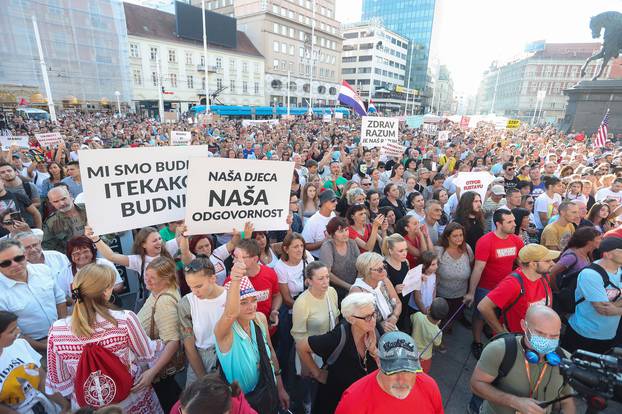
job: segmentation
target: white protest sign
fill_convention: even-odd
[[[14,145],[15,145],[21,148],[29,148],[29,137],[24,135],[16,136],[12,136],[2,135],[0,137],[0,141],[3,150],[8,150]]]
[[[399,144],[398,133],[399,121],[397,118],[385,117],[374,117],[362,116],[361,139],[360,144],[366,148],[383,147],[386,142],[390,142],[394,144]]]
[[[449,139],[449,131],[439,131],[438,134],[438,140],[441,141],[448,141]]]
[[[42,147],[47,147],[59,144],[62,140],[61,134],[57,132],[53,132],[51,133],[39,133],[35,134],[35,138],[36,138]]]
[[[322,118],[323,122],[325,122],[330,123],[332,119],[331,115],[329,114],[324,114]]]
[[[338,119],[343,119],[343,113],[339,112],[335,112],[335,118]]]
[[[246,221],[253,221],[255,231],[274,230],[285,230],[289,227],[286,222],[289,211],[290,190],[294,163],[277,161],[192,157],[189,165],[186,218],[189,234],[197,234],[231,232],[233,228],[242,229]]]
[[[189,131],[171,131],[170,141],[170,145],[175,146],[186,145],[190,145],[191,139],[191,132]]]
[[[183,220],[185,213],[187,172],[189,156],[203,155],[207,156],[208,146],[180,146],[178,147],[153,147],[114,149],[80,150],[79,154],[81,175],[89,224],[98,235],[111,233],[174,221]]]
[[[403,281],[402,296],[405,297],[409,294],[415,290],[420,290],[421,286],[422,278],[422,265],[418,265],[410,270],[406,275]]]
[[[473,191],[479,194],[483,203],[485,199],[485,195],[489,185],[493,182],[494,176],[486,171],[479,172],[460,172],[457,177],[453,180],[453,184],[460,190],[460,195],[467,191]]]
[[[382,148],[381,146],[381,153],[388,156],[399,157],[400,157],[404,154],[405,148],[403,145],[390,143],[386,143]]]
[[[242,120],[242,126],[246,127],[251,126],[260,126],[266,124],[272,126],[280,124],[278,119],[262,120],[250,120],[244,119],[246,120]]]

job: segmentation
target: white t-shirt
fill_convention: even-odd
[[[325,240],[326,237],[325,232],[327,223],[335,216],[335,212],[331,212],[330,216],[327,217],[323,216],[319,211],[312,215],[305,224],[302,233],[303,237],[307,243],[314,243]],[[320,248],[313,250],[312,249],[311,254],[318,258]]]
[[[431,274],[426,276],[425,281],[422,274],[421,283],[419,291],[420,291],[422,301],[425,308],[429,309],[434,298],[434,293],[436,285],[436,274]],[[414,309],[418,309],[418,308],[414,300],[414,294],[409,303]]]
[[[305,267],[303,259],[297,266],[290,266],[281,259],[275,265],[274,269],[277,274],[279,284],[287,284],[292,298],[294,298],[304,291],[304,281],[303,268]],[[307,265],[314,260],[313,256],[306,250],[306,263]]]
[[[551,199],[545,192],[538,196],[535,201],[534,208],[534,217],[535,219],[534,223],[537,229],[542,229],[546,226],[541,222],[539,212],[546,213],[547,218],[551,219],[550,218],[553,214],[553,209],[555,204],[560,205],[562,201],[560,194],[555,193]]]
[[[187,295],[190,306],[192,319],[193,333],[195,337],[195,343],[198,348],[206,349],[215,346],[215,342],[214,327],[223,314],[228,291],[224,290],[221,295],[213,299],[199,299],[192,292]]]
[[[618,202],[622,202],[622,191],[618,192],[613,192],[610,187],[606,187],[601,189],[597,191],[595,195],[595,199],[597,202],[600,201],[610,198],[616,199]]]
[[[137,272],[140,274],[143,269],[141,257],[140,255],[128,255],[129,264],[128,268]],[[177,253],[179,249],[176,239],[172,239],[164,244],[164,248],[168,251],[170,255],[174,257]],[[145,259],[144,268],[148,266],[150,262],[160,256],[153,257],[145,255]]]
[[[67,297],[71,297],[71,284],[74,277],[71,265],[69,262],[66,266],[59,274],[57,279],[57,283],[64,292]],[[114,270],[115,274],[115,285],[122,283],[124,282],[120,275],[115,265],[110,261],[104,258],[96,258],[95,263],[102,265],[107,266]]]
[[[44,260],[44,264],[48,266],[52,270],[55,280],[59,280],[61,274],[65,272],[68,266],[70,266],[70,262],[66,255],[57,251],[51,250],[43,250]]]
[[[39,376],[39,369],[42,356],[35,351],[25,339],[17,338],[11,345],[3,349],[0,358],[0,403],[13,409],[20,413],[32,413],[31,409],[35,404],[39,403],[45,408],[45,412],[55,414],[60,412],[60,407],[48,400],[38,389],[40,382],[46,379]]]

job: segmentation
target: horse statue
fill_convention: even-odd
[[[590,27],[593,39],[598,39],[601,35],[602,30],[604,27],[603,44],[600,50],[596,53],[588,58],[581,68],[580,76],[585,77],[587,65],[593,60],[602,59],[599,69],[591,80],[597,80],[602,74],[607,64],[610,59],[618,57],[622,44],[622,13],[611,11],[598,14],[590,19]]]

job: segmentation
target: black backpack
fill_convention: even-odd
[[[585,269],[590,269],[596,271],[601,277],[605,288],[610,286],[617,288],[610,280],[607,271],[602,267],[596,263],[592,263],[581,270],[558,276],[557,283],[559,290],[556,295],[553,305],[553,308],[561,315],[567,315],[575,313],[576,306],[585,300],[585,298],[575,299],[575,294],[577,286],[578,275]]]
[[[517,272],[513,272],[509,275],[517,280],[520,286],[520,291],[518,295],[513,302],[511,302],[508,306],[501,310],[502,318],[505,324],[507,320],[506,316],[510,309],[517,304],[519,300],[523,297],[525,293],[525,289],[523,281],[521,276]],[[545,293],[545,305],[550,307],[549,289],[546,285],[548,284],[544,277],[540,277],[540,281],[543,285]],[[496,337],[500,335],[494,336]]]

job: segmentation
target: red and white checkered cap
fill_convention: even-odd
[[[247,276],[243,276],[240,281],[240,300],[244,299],[248,297],[254,297],[252,296],[258,297],[260,294],[260,292],[257,292]],[[231,284],[231,280],[224,285],[225,289],[229,290]]]

